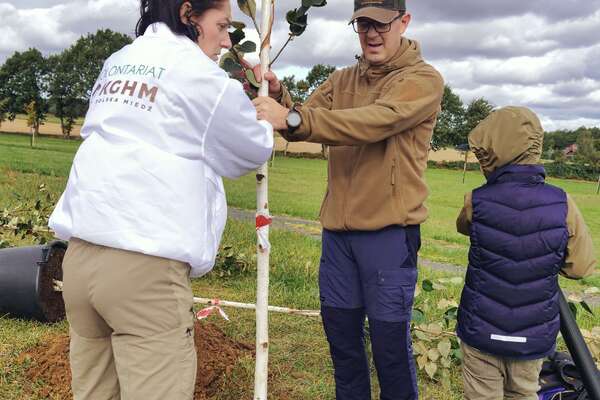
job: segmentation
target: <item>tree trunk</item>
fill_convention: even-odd
[[[35,147],[35,145],[36,131],[34,126],[31,126],[30,128],[31,132],[31,136],[30,145],[31,148]]]
[[[62,115],[58,118],[60,118],[61,130],[62,134],[64,138],[67,138],[68,135],[67,134],[65,131],[64,117]]]
[[[270,247],[268,243],[269,225],[260,228],[266,237],[267,242],[258,238],[257,243],[257,289],[256,312],[256,354],[255,373],[254,400],[267,400],[269,338],[268,333],[268,311],[269,269]],[[262,7],[260,59],[263,77],[268,70],[270,62],[269,57],[271,28],[272,22],[273,0],[262,0]],[[258,216],[269,217],[268,198],[268,163],[266,163],[257,170],[257,223]],[[268,96],[268,82],[263,80],[258,96]]]
[[[463,172],[462,182],[464,185],[465,181],[465,180],[467,168],[468,159],[469,151],[466,151],[465,154],[465,159],[464,161]]]

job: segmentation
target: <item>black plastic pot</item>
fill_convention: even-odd
[[[43,322],[56,322],[65,318],[65,310],[62,292],[54,290],[54,280],[62,281],[62,262],[67,246],[67,242],[55,241],[46,245],[4,249],[0,250],[0,315],[8,315],[12,317],[27,319],[33,319]]]

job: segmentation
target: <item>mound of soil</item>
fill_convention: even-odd
[[[221,377],[231,372],[239,358],[246,354],[252,354],[253,346],[233,341],[225,335],[221,329],[210,323],[196,321],[195,330],[195,340],[198,357],[198,366],[194,400],[207,400],[217,392]],[[29,382],[43,381],[46,385],[37,391],[38,395],[54,399],[72,399],[70,386],[71,376],[69,362],[69,335],[59,335],[50,337],[38,346],[24,353],[20,357],[21,362],[30,361],[30,366],[25,373]]]

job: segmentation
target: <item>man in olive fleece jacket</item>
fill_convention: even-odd
[[[307,141],[329,145],[328,189],[319,215],[323,226],[323,247],[319,278],[322,317],[335,370],[337,400],[371,400],[369,372],[364,343],[364,322],[367,315],[374,359],[380,383],[382,400],[418,399],[418,392],[409,329],[417,272],[417,253],[420,247],[420,225],[428,217],[424,203],[429,193],[423,177],[427,162],[427,155],[443,92],[443,79],[434,68],[423,61],[418,43],[403,37],[411,18],[406,11],[404,0],[356,0],[352,21],[364,53],[356,65],[334,72],[303,105],[293,105],[289,94],[271,73],[264,76],[270,83],[271,97],[254,99],[259,119],[270,121],[288,141]]]

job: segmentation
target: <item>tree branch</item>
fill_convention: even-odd
[[[284,45],[282,47],[278,52],[271,62],[270,62],[269,67],[269,69],[278,58],[281,54],[287,45],[292,41],[295,36],[296,35],[294,35],[290,33],[288,38]]]

